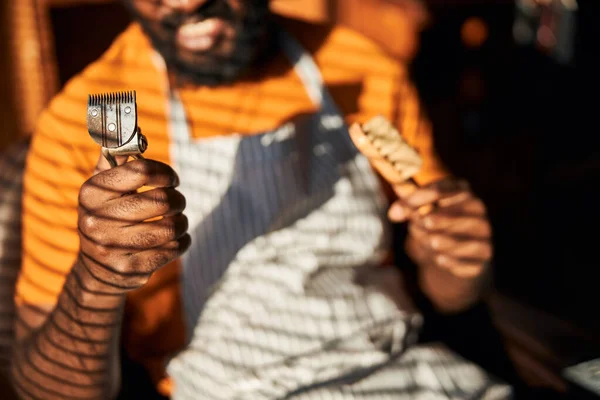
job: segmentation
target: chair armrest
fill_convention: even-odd
[[[493,321],[502,335],[506,348],[518,371],[524,380],[530,385],[538,387],[547,387],[564,393],[569,391],[570,384],[563,375],[563,370],[568,367],[593,358],[600,355],[600,337],[544,311],[528,305],[520,301],[499,293],[494,293],[488,302],[491,312]]]

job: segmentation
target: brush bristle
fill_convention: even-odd
[[[399,132],[388,120],[381,116],[377,116],[368,121],[362,126],[363,130],[367,137],[381,155],[397,170],[404,173],[408,176],[414,175],[419,169],[422,163],[422,159],[414,148],[410,144],[406,142]]]

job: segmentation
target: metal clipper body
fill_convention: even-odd
[[[88,131],[93,140],[102,147],[102,153],[113,168],[117,165],[115,156],[131,156],[135,158],[141,158],[147,147],[147,140],[137,125],[137,114],[136,91],[97,94],[88,95],[87,118]]]

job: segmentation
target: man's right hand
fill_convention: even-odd
[[[179,178],[173,169],[167,165],[159,162],[145,159],[139,159],[108,169],[102,168],[102,160],[96,174],[82,185],[79,196],[78,227],[80,242],[79,262],[96,282],[95,288],[100,286],[105,293],[121,293],[138,288],[146,283],[154,271],[182,255],[190,247],[191,239],[187,233],[188,225],[187,217],[182,214],[185,207],[185,197],[175,189],[179,183]],[[150,187],[149,191],[135,192],[142,187]]]

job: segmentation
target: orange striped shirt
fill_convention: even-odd
[[[23,265],[17,288],[17,301],[41,305],[53,305],[78,252],[77,215],[78,191],[83,182],[92,175],[99,153],[99,147],[88,137],[86,123],[87,94],[92,93],[129,90],[137,90],[139,124],[149,141],[146,157],[169,163],[169,138],[167,126],[167,97],[165,91],[165,75],[154,63],[151,45],[138,25],[133,24],[119,37],[102,57],[69,82],[61,93],[55,97],[39,121],[28,158],[24,181],[23,226]],[[313,56],[327,86],[349,123],[381,114],[396,122],[408,142],[415,146],[424,158],[424,165],[416,179],[420,182],[432,181],[447,174],[434,154],[430,125],[423,117],[416,92],[410,83],[406,66],[388,57],[378,46],[359,34],[346,28],[315,26],[290,21],[286,26]],[[296,115],[314,112],[314,107],[289,62],[283,55],[275,59],[256,76],[227,86],[181,88],[180,93],[193,136],[199,138],[236,133],[249,134],[273,129]],[[183,347],[184,336],[178,264],[174,263],[157,272],[146,286],[129,294],[123,328],[123,340],[131,356],[144,364],[157,382],[164,376],[165,359]]]

